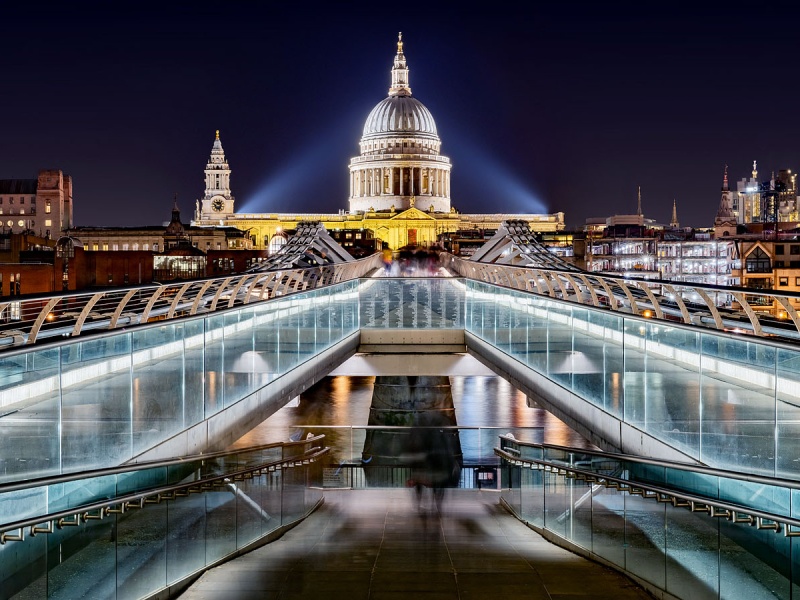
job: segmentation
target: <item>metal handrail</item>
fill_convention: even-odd
[[[671,321],[718,330],[723,330],[763,337],[786,337],[796,341],[800,336],[800,314],[791,301],[800,302],[800,292],[777,293],[773,291],[732,286],[704,285],[664,280],[620,277],[585,271],[581,272],[543,267],[530,267],[476,262],[442,252],[439,259],[442,265],[465,278],[615,312]],[[764,307],[782,311],[787,317],[780,318],[764,312]],[[724,302],[716,301],[721,296],[725,298]]]
[[[247,468],[220,475],[216,475],[186,483],[164,486],[67,509],[24,519],[0,526],[0,546],[9,541],[25,541],[25,528],[29,531],[28,539],[40,533],[49,533],[68,526],[78,526],[92,520],[100,520],[112,514],[123,514],[130,509],[143,508],[150,504],[159,504],[163,501],[187,496],[193,493],[202,493],[216,488],[225,487],[235,482],[272,472],[313,463],[331,450],[327,448],[314,448],[300,455]]]
[[[571,466],[539,459],[518,457],[499,448],[495,448],[494,453],[511,464],[549,472],[565,477],[584,481],[588,483],[614,489],[644,498],[655,500],[660,503],[668,503],[675,507],[688,508],[691,512],[702,513],[715,518],[725,517],[730,522],[754,526],[758,529],[772,530],[776,533],[783,531],[785,537],[800,537],[800,520],[724,501],[697,495],[683,493],[649,484],[630,481],[610,475],[603,475]]]
[[[800,481],[745,473],[738,471],[730,471],[699,464],[662,460],[653,458],[610,452],[598,451],[544,443],[527,442],[504,436],[500,437],[517,445],[532,448],[552,449],[561,452],[573,454],[589,455],[604,459],[631,462],[650,466],[665,467],[690,472],[738,480],[746,482],[767,485],[777,485],[788,488],[800,490]]]

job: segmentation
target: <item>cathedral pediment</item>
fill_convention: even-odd
[[[391,218],[392,221],[401,220],[435,220],[431,215],[412,207],[404,211],[399,213]]]

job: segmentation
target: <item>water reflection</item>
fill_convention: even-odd
[[[368,425],[375,381],[376,377],[347,376],[325,377],[301,395],[297,404],[282,408],[234,443],[232,449],[287,440],[292,436],[304,436],[309,432],[326,434],[326,444],[332,448],[332,458],[337,462],[361,462],[366,441],[365,429],[350,430],[350,426],[363,427]],[[460,431],[459,435],[465,462],[473,461],[481,452],[490,451],[497,443],[497,436],[511,430],[518,439],[591,449],[595,447],[556,417],[539,406],[500,377],[488,376],[450,376],[454,410],[458,425],[462,427],[497,427],[501,430]],[[544,428],[536,433],[525,428]]]

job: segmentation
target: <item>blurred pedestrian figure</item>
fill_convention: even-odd
[[[392,251],[388,248],[384,248],[382,254],[382,258],[384,266],[385,276],[389,276],[391,273],[393,258]]]
[[[433,502],[432,506],[437,512],[441,512],[446,488],[458,487],[461,472],[460,453],[456,455],[457,432],[451,432],[433,427],[431,428],[415,428],[411,431],[407,455],[411,472],[409,484],[414,487],[417,506],[418,511],[423,511],[424,492],[426,488],[431,490]]]

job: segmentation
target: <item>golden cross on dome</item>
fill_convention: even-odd
[[[402,32],[398,32],[398,41],[397,46],[398,50],[398,54],[401,54],[403,51]]]
[[[219,134],[219,130],[216,130],[216,140],[219,140],[220,139]]]

